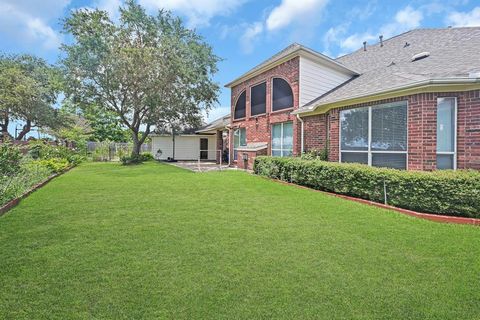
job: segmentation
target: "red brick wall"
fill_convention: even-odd
[[[369,106],[397,101],[408,101],[408,169],[413,170],[434,170],[436,166],[436,123],[437,97],[457,97],[457,168],[462,169],[469,168],[480,169],[480,90],[475,91],[442,93],[424,93],[354,105],[332,110],[326,115],[317,115],[304,118],[304,142],[305,150],[323,148],[327,139],[329,139],[329,161],[339,161],[339,113],[341,109]]]
[[[240,169],[244,169],[253,170],[253,166],[255,157],[258,156],[263,155],[267,155],[267,150],[265,149],[261,149],[263,150],[255,151],[238,151],[237,154],[238,159],[237,163],[237,167]],[[243,154],[247,154],[248,156],[248,160],[246,161],[243,160]]]
[[[299,137],[300,132],[297,117],[289,114],[291,111],[298,108],[299,82],[299,58],[296,57],[277,66],[265,72],[239,84],[232,88],[231,93],[231,122],[233,128],[246,128],[246,137],[247,143],[256,142],[266,142],[270,145],[266,154],[271,154],[270,146],[271,138],[271,124],[288,121],[293,121],[294,154],[297,155],[297,146],[300,142]],[[294,103],[293,108],[274,112],[272,112],[272,79],[278,77],[285,79],[290,85],[292,89],[294,97]],[[250,88],[253,86],[266,81],[266,114],[261,115],[251,116],[250,111]],[[239,120],[233,120],[233,114],[237,97],[246,89],[246,115],[245,119]],[[233,149],[230,152],[231,159],[233,159]],[[231,138],[233,142],[233,130],[231,130]]]

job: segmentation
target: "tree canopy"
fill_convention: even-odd
[[[21,55],[17,56],[0,56],[0,127],[3,138],[8,137],[12,138],[8,131],[8,126],[11,121],[19,121],[24,123],[23,127],[16,139],[21,140],[33,127],[48,128],[57,128],[68,123],[67,119],[63,118],[54,107],[61,89],[61,79],[58,68],[50,65],[44,60],[30,55]]]
[[[73,43],[61,46],[66,55],[62,62],[65,71],[67,84],[67,94],[74,102],[84,108],[94,106],[106,111],[114,113],[131,132],[134,147],[131,155],[138,155],[141,145],[156,125],[179,119],[183,121],[198,121],[198,115],[204,110],[209,110],[216,103],[219,86],[211,79],[216,70],[219,59],[213,52],[211,47],[194,31],[185,28],[181,20],[167,11],[159,11],[156,16],[148,15],[144,9],[133,1],[129,0],[121,10],[119,23],[114,23],[105,11],[84,9],[74,11],[71,16],[64,21],[64,30],[73,36]]]

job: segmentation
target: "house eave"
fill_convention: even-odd
[[[299,109],[292,112],[292,114],[297,114],[302,117],[325,113],[333,109],[346,106],[359,104],[369,102],[382,100],[420,93],[443,92],[455,92],[468,91],[480,89],[480,78],[446,78],[444,79],[433,79],[412,83],[408,85],[394,88],[365,95],[354,96],[347,99],[338,100],[326,103],[315,104],[311,108]]]
[[[359,75],[359,73],[328,57],[322,54],[313,51],[307,48],[302,47],[293,51],[287,55],[274,60],[259,69],[255,70],[255,67],[250,70],[234,80],[230,82],[225,85],[226,88],[230,88],[235,86],[258,75],[292,59],[298,57],[302,57],[307,58],[331,68],[344,73],[352,76]]]

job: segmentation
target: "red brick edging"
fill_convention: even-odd
[[[11,200],[4,205],[0,207],[0,217],[19,204],[21,200],[25,198],[32,193],[45,185],[53,179],[67,172],[73,168],[73,166],[72,166],[61,172],[54,174],[50,176],[45,180],[35,185],[30,189],[18,197],[14,199]]]
[[[393,210],[399,213],[415,217],[432,221],[447,223],[462,224],[475,225],[480,226],[480,219],[463,217],[434,214],[417,212],[412,210],[405,209],[363,199],[353,197],[315,189],[310,188],[292,183],[280,180],[270,178],[262,176],[262,177],[267,179],[273,181],[287,185],[294,186],[300,188],[318,192],[341,198],[348,200],[382,208],[387,209]]]

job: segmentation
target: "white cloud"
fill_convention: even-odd
[[[262,32],[264,28],[262,22],[256,22],[246,27],[246,29],[240,40],[242,47],[242,48],[245,53],[250,53],[254,50],[255,41]]]
[[[269,15],[266,21],[266,26],[268,30],[276,30],[285,27],[289,25],[293,22],[300,22],[308,17],[315,15],[324,8],[328,1],[329,0],[282,0],[281,4],[273,9]]]
[[[329,29],[323,40],[328,42],[327,48],[332,45],[332,42],[340,47],[344,51],[348,51],[350,52],[356,50],[361,47],[364,41],[370,42],[373,41],[377,41],[379,35],[383,35],[385,39],[409,30],[417,28],[420,26],[423,19],[423,14],[421,10],[415,9],[410,6],[408,6],[396,12],[396,13],[392,22],[381,26],[377,35],[370,32],[357,33],[344,37],[333,37],[327,34],[331,31]]]
[[[186,16],[188,20],[188,24],[190,27],[203,26],[208,25],[211,19],[215,16],[226,16],[230,14],[239,7],[244,4],[247,0],[139,0],[139,3],[149,9],[166,9],[171,10]]]
[[[58,23],[58,19],[62,14],[64,9],[68,4],[69,0],[58,1],[48,0],[41,2],[3,0],[0,4],[0,34],[5,38],[9,38],[11,42],[26,45],[37,45],[46,49],[57,49],[61,42],[61,36],[50,26],[49,22],[53,22]]]
[[[453,12],[448,15],[447,19],[447,23],[455,27],[465,27],[480,26],[480,7],[475,7],[472,11],[468,12]]]
[[[123,4],[123,0],[97,0],[93,2],[92,7],[95,8],[105,11],[109,14],[110,18],[114,20],[115,21],[119,19],[120,13],[119,9]]]

